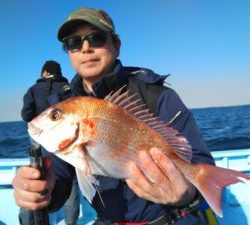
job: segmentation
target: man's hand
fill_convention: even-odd
[[[54,175],[52,169],[51,161],[49,158],[45,158],[44,163],[46,174],[45,180],[39,180],[41,174],[39,170],[31,167],[22,167],[18,169],[16,175],[13,180],[12,183],[14,190],[14,197],[17,205],[30,210],[34,210],[46,207],[50,202],[51,197],[51,193],[54,187],[55,181]]]
[[[176,206],[180,206],[184,205],[192,200],[196,194],[196,190],[194,186],[187,180],[173,163],[160,149],[156,148],[152,148],[148,154],[146,151],[140,151],[139,156],[140,162],[143,168],[143,172],[135,163],[131,163],[130,168],[132,175],[133,179],[127,179],[126,181],[129,187],[140,197],[146,199],[155,203],[163,204],[167,204]]]

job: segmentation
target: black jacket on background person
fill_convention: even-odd
[[[51,75],[51,76],[44,78],[42,78],[38,79],[34,85],[30,87],[26,93],[23,98],[23,107],[21,111],[21,115],[23,119],[27,122],[31,121],[32,119],[38,115],[43,111],[50,106],[48,99],[49,96],[61,91],[65,90],[70,87],[69,86],[68,81],[65,77],[61,76],[55,76]]]

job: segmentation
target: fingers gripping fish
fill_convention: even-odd
[[[171,159],[183,174],[200,192],[217,215],[222,216],[221,203],[221,193],[224,187],[250,178],[243,173],[206,164],[197,164],[191,163],[192,155],[192,150],[186,138],[167,124],[150,114],[148,109],[137,99],[127,91],[121,89],[116,92],[109,95],[104,100],[90,97],[74,97],[52,106],[37,117],[28,124],[28,131],[31,137],[37,142],[44,146],[48,150],[75,167],[79,185],[84,196],[91,202],[96,193],[95,186],[99,184],[93,175],[103,175],[119,179],[132,178],[128,166],[131,161],[135,161],[140,168],[143,169],[139,162],[138,155],[140,150],[148,150],[153,147],[157,147],[163,150],[167,156]]]

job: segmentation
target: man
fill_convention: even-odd
[[[30,87],[24,96],[23,101],[23,107],[21,113],[22,117],[24,121],[29,122],[52,104],[53,104],[53,99],[51,98],[54,94],[69,90],[69,84],[67,78],[63,77],[60,64],[53,60],[48,60],[43,64],[41,71],[41,76],[32,87]],[[67,225],[73,225],[77,222],[79,214],[79,206],[80,202],[79,197],[77,183],[75,180],[73,183],[72,190],[70,196],[64,205],[65,221]],[[33,215],[32,213],[22,208],[21,207],[19,215],[19,220],[21,225],[30,225],[34,224]]]
[[[125,222],[129,223],[160,224],[201,224],[202,222],[197,215],[197,207],[193,207],[197,201],[198,192],[192,184],[188,181],[171,161],[164,154],[160,149],[152,148],[149,153],[141,151],[139,155],[140,162],[147,169],[144,174],[135,163],[131,163],[130,167],[135,179],[123,181],[101,176],[97,178],[100,184],[101,195],[106,207],[101,206],[99,197],[95,195],[92,205],[97,213],[98,219],[96,223],[104,223],[108,224]],[[58,31],[58,39],[63,43],[63,47],[68,53],[71,62],[77,73],[70,84],[73,95],[89,95],[99,98],[103,98],[113,90],[117,89],[127,84],[139,82],[150,86],[151,84],[159,89],[165,77],[158,76],[151,70],[140,68],[124,67],[118,59],[121,43],[111,19],[105,11],[86,8],[80,8],[71,14]],[[52,158],[53,170],[50,159],[45,161],[48,173],[46,182],[39,180],[39,172],[31,168],[24,167],[19,169],[13,181],[15,199],[18,205],[31,209],[37,209],[48,205],[51,210],[59,208],[64,202],[68,194],[71,181],[75,175],[74,169],[51,154],[47,153]],[[191,114],[181,101],[176,93],[170,88],[163,89],[157,96],[153,109],[156,115],[163,121],[170,122],[173,127],[181,132],[188,139],[193,151],[193,162],[213,163],[213,159],[207,150]],[[46,195],[36,194],[47,189]],[[144,90],[143,92],[151,94],[150,90]],[[58,100],[63,100],[63,96],[58,96]],[[185,209],[185,214],[181,209]],[[179,111],[180,115],[176,117]]]
[[[69,88],[68,80],[64,76],[63,78],[60,65],[58,62],[51,60],[47,61],[42,65],[41,76],[32,87],[30,87],[24,96],[23,101],[23,107],[21,113],[23,120],[29,122],[38,115],[44,110],[50,106],[49,100],[49,96],[50,96],[58,92]]]

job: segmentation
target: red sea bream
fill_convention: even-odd
[[[237,171],[222,168],[206,164],[197,164],[191,163],[192,155],[192,150],[185,137],[165,123],[152,116],[144,106],[137,100],[127,92],[121,94],[121,89],[119,91],[106,97],[104,100],[90,97],[74,97],[50,107],[29,123],[29,127],[28,131],[31,137],[49,151],[71,164],[75,167],[80,188],[84,196],[91,202],[96,192],[96,187],[98,184],[93,174],[113,177],[118,179],[131,178],[132,174],[130,174],[128,167],[130,160],[135,161],[142,170],[138,158],[138,152],[141,150],[148,150],[152,147],[157,147],[164,150],[165,154],[169,157],[185,176],[201,193],[216,214],[222,216],[221,203],[221,193],[224,187],[235,183],[250,179],[247,175]]]

